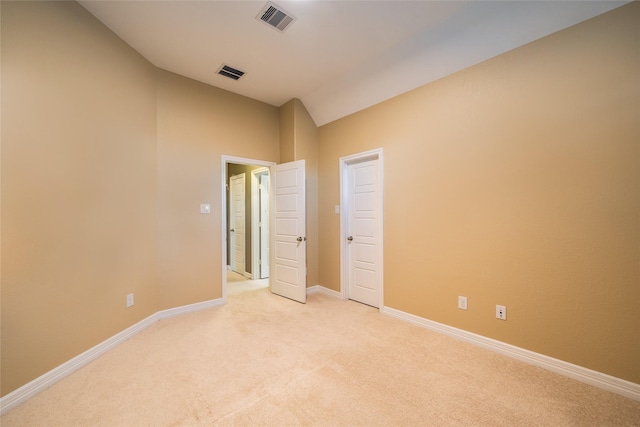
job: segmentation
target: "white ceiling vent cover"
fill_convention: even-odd
[[[256,19],[260,20],[282,32],[293,22],[296,18],[291,15],[280,7],[271,2],[267,2],[260,13],[256,17]]]

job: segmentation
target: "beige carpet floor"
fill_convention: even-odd
[[[26,426],[386,426],[640,426],[640,403],[590,386],[383,315],[371,307],[318,294],[311,295],[305,305],[270,294],[264,283],[242,281],[240,290],[230,281],[226,306],[163,320],[4,415],[0,420],[1,427]]]

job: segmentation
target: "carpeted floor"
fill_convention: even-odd
[[[246,292],[260,289],[264,289],[268,288],[269,284],[269,279],[251,280],[243,276],[238,273],[231,271],[227,271],[227,297],[232,296]]]
[[[271,294],[262,282],[228,282],[228,305],[165,320],[164,319],[0,418],[1,426],[295,426],[640,426],[640,403],[415,326],[384,315],[371,307],[318,294],[310,295],[305,305]]]

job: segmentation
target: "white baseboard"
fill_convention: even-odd
[[[463,330],[436,322],[388,307],[384,307],[379,311],[383,314],[403,320],[411,323],[473,344],[504,355],[548,370],[559,374],[629,398],[640,402],[640,384],[638,384],[615,377],[528,350]]]
[[[151,326],[159,320],[223,305],[222,298],[160,311],[129,327],[88,350],[53,369],[3,397],[0,398],[0,416],[61,380],[72,373],[109,351],[130,338]]]
[[[320,285],[316,285],[311,287],[307,288],[307,295],[310,295],[316,293],[321,293],[325,295],[341,299],[342,297],[341,293],[334,290],[332,290]]]
[[[172,317],[186,314],[203,310],[220,306],[225,304],[225,301],[221,298],[218,299],[210,300],[179,307],[163,310],[156,313],[158,320],[166,319]]]

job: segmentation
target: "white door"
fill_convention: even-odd
[[[270,289],[274,293],[304,303],[306,302],[306,233],[305,184],[305,163],[303,159],[294,162],[271,166],[270,178],[271,182],[270,197],[271,214],[270,229],[271,239],[270,250],[271,254],[270,263]]]
[[[269,277],[269,173],[264,173],[259,176],[259,189],[260,195],[259,199],[260,207],[260,216],[259,220],[260,226],[260,272],[259,276],[261,279]]]
[[[381,254],[379,242],[380,226],[380,199],[378,159],[347,165],[347,207],[348,211],[346,243],[347,247],[347,269],[348,295],[350,299],[379,308],[380,304],[381,278],[380,272]]]
[[[231,269],[236,272],[244,275],[246,270],[245,263],[245,173],[230,177],[230,226],[229,230],[230,252],[230,261]]]

